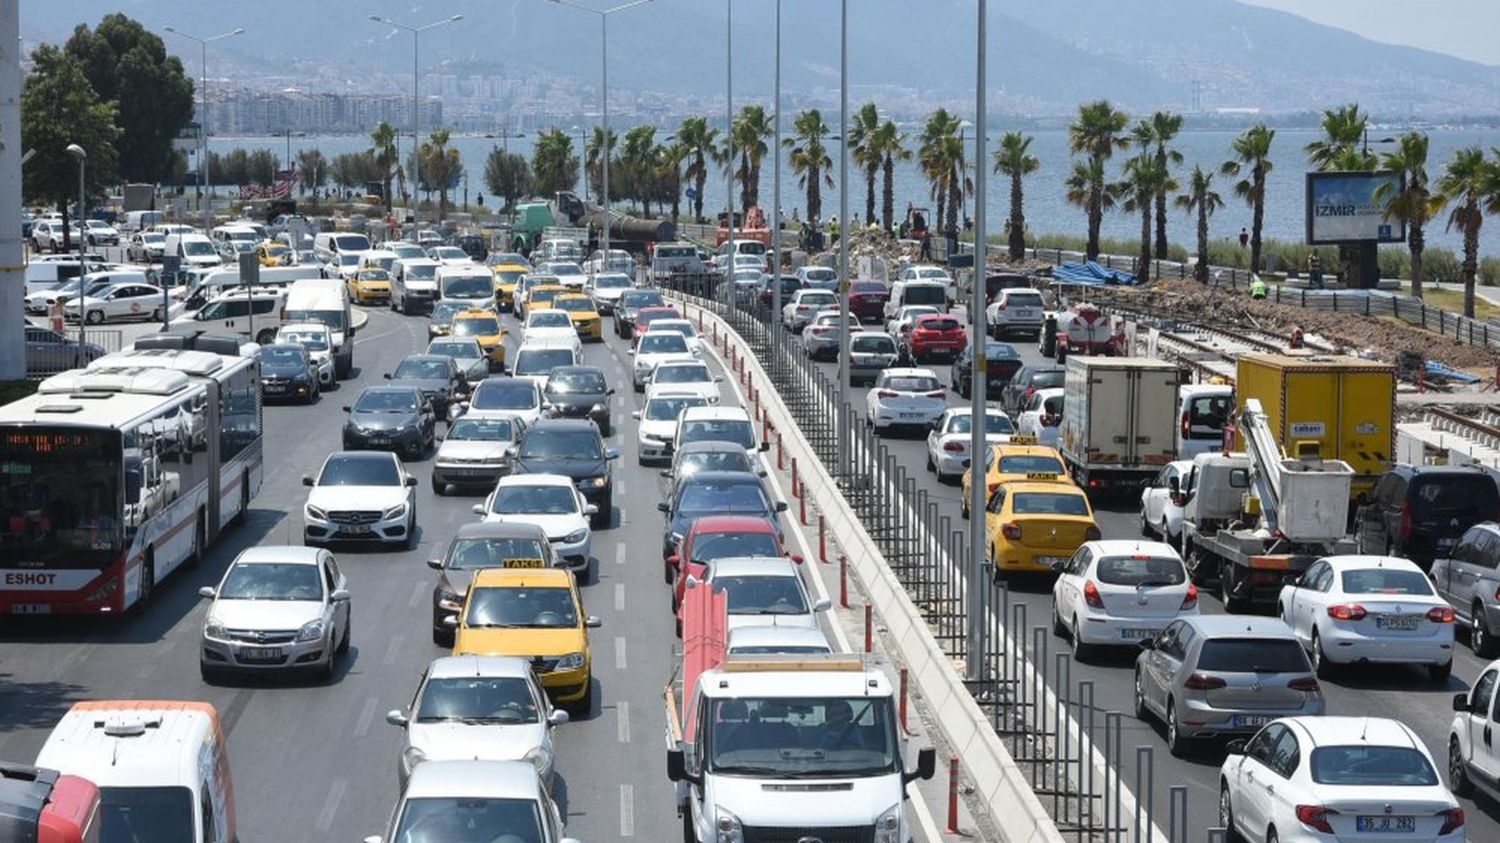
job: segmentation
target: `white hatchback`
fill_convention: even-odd
[[[633,385],[636,392],[642,392],[652,373],[658,364],[672,361],[697,362],[697,358],[692,352],[685,337],[680,334],[667,332],[653,334],[648,331],[640,335],[636,345],[627,352],[633,357],[632,370]]]
[[[632,417],[639,421],[637,434],[638,454],[638,463],[643,465],[653,462],[671,459],[682,413],[688,408],[709,406],[707,400],[700,395],[687,392],[676,392],[664,389],[650,394],[641,410],[632,412]]]
[[[972,408],[955,408],[947,409],[933,425],[927,439],[927,468],[935,473],[939,482],[957,482],[970,462],[970,448],[973,426]],[[989,444],[1006,444],[1016,431],[1009,417],[1001,411],[992,409],[985,412],[985,441]]]
[[[890,368],[881,372],[866,396],[866,422],[880,435],[895,427],[928,427],[948,409],[947,393],[932,370],[924,368]]]
[[[550,308],[528,311],[522,333],[522,344],[571,344],[582,354],[582,345],[571,317],[568,312],[560,309]]]
[[[812,599],[799,573],[798,563],[785,557],[744,557],[712,560],[705,574],[705,582],[726,592],[728,599],[728,630],[759,626],[818,628],[817,614],[827,611],[833,606],[830,598]]]
[[[417,479],[406,472],[396,454],[376,451],[344,451],[329,455],[317,476],[303,476],[303,484],[311,488],[304,509],[304,542],[310,546],[336,540],[399,542],[409,549],[416,545],[417,512],[414,488]]]
[[[720,404],[722,376],[714,375],[706,364],[696,361],[669,361],[658,364],[651,373],[646,391],[647,399],[658,392],[686,393],[700,396],[710,405]]]
[[[1140,515],[1143,536],[1159,536],[1164,542],[1175,543],[1180,538],[1184,511],[1181,499],[1174,494],[1174,485],[1181,486],[1194,465],[1191,460],[1177,460],[1169,463],[1163,467],[1151,484],[1142,491]]]
[[[538,474],[514,474],[502,477],[484,503],[473,506],[472,511],[486,522],[515,522],[538,525],[545,532],[554,551],[565,560],[571,571],[587,570],[591,551],[591,535],[590,518],[598,511],[595,506],[587,503],[570,478],[562,475]]]
[[[1054,633],[1072,638],[1075,658],[1083,662],[1097,646],[1138,646],[1142,640],[1155,638],[1175,617],[1198,614],[1198,589],[1190,581],[1178,553],[1165,543],[1118,540],[1087,542],[1068,560],[1057,565],[1058,577],[1053,586],[1052,615]]]

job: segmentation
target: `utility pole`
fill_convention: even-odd
[[[847,0],[840,0],[840,120],[839,231],[838,274],[840,309],[839,332],[837,408],[836,412],[837,446],[836,477],[850,471],[850,420],[848,405],[850,386],[849,332],[850,290],[848,242],[853,229],[849,215],[848,190],[848,33]]]
[[[195,36],[167,25],[164,30],[199,43],[201,51],[201,112],[199,122],[199,159],[200,201],[204,231],[206,235],[211,227],[211,202],[208,196],[209,167],[207,162],[209,129],[207,87],[206,60],[207,45],[211,42],[243,34],[244,28],[238,28],[212,36],[204,37]]]
[[[987,484],[984,479],[987,424],[986,410],[987,386],[986,334],[984,327],[986,256],[986,184],[985,149],[987,118],[986,100],[987,28],[986,0],[977,0],[976,141],[975,217],[974,222],[975,245],[969,315],[973,360],[971,372],[971,418],[970,459],[971,482],[969,551],[970,569],[967,573],[966,642],[966,679],[984,680],[990,564],[987,548],[986,522]]]
[[[21,171],[23,163],[20,130],[20,99],[22,83],[18,2],[0,3],[0,312],[21,315],[23,311],[24,277],[24,252],[21,235]],[[0,323],[0,379],[19,380],[25,376],[24,319],[12,318]]]

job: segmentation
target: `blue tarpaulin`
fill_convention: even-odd
[[[1430,360],[1425,362],[1426,376],[1462,383],[1476,383],[1482,379],[1477,376],[1450,368],[1437,361]]]
[[[1110,269],[1096,262],[1091,261],[1082,263],[1065,263],[1053,268],[1052,277],[1056,280],[1066,283],[1097,285],[1113,285],[1132,286],[1137,283],[1136,276],[1132,273]]]

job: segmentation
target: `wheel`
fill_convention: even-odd
[[[1235,826],[1231,797],[1228,790],[1227,783],[1221,783],[1219,799],[1218,820],[1218,825],[1226,830],[1226,842],[1231,843],[1237,843],[1241,838]]]
[[[442,496],[446,495],[447,483],[440,483],[434,475],[431,480],[431,487],[434,494],[438,496]]]
[[[960,396],[967,399],[971,397],[972,387],[968,381],[962,380],[955,378],[955,384],[956,390]]]
[[[664,582],[670,586],[674,584],[675,578],[675,572],[671,564],[664,559],[663,563],[664,575]],[[675,601],[675,588],[673,596]]]
[[[158,307],[153,310],[151,317],[152,321],[162,321],[165,316],[165,312],[162,307]]]
[[[346,619],[346,625],[339,643],[336,649],[336,655],[341,656],[346,655],[350,647],[352,632],[352,609]]]
[[[593,701],[594,691],[591,676],[583,697],[577,701],[568,705],[567,708],[571,717],[579,719],[585,718],[591,714],[593,706]]]
[[[1428,666],[1429,679],[1435,684],[1442,684],[1446,683],[1451,674],[1453,664],[1451,659],[1441,664]]]
[[[1451,792],[1460,797],[1473,797],[1475,787],[1467,772],[1466,762],[1463,757],[1458,737],[1450,737],[1448,749],[1448,786]]]
[[[137,605],[144,606],[149,600],[154,590],[155,583],[154,570],[154,557],[148,553],[142,565],[140,588]]]
[[[454,645],[456,635],[455,631],[446,627],[434,627],[432,630],[432,642],[438,646],[451,649]]]
[[[682,815],[683,825],[683,843],[699,843],[692,819],[691,805],[684,806]]]
[[[1152,529],[1149,525],[1143,513],[1140,520],[1140,532],[1142,536],[1149,539],[1154,537],[1154,533]]]
[[[104,315],[102,311],[96,310],[87,312],[85,319],[86,322],[91,325],[98,325],[104,323]]]
[[[1219,579],[1220,587],[1220,597],[1226,611],[1230,613],[1241,613],[1247,609],[1248,600],[1233,596],[1234,580],[1232,563],[1226,561],[1221,566]]]
[[[323,664],[315,668],[315,676],[318,681],[322,683],[326,683],[332,680],[335,671],[336,653],[331,651]]]
[[[598,507],[598,511],[590,517],[590,525],[591,529],[603,529],[608,527],[610,522],[612,507],[612,494],[605,498]]]
[[[1135,717],[1140,720],[1145,721],[1149,719],[1149,712],[1144,697],[1142,677],[1139,668],[1137,668],[1134,675],[1133,696],[1133,704]]]
[[[1279,843],[1279,838],[1278,834],[1274,828],[1269,828],[1266,835],[1265,843]]]
[[[1081,625],[1076,614],[1072,620],[1071,634],[1074,659],[1081,663],[1086,663],[1093,657],[1093,646],[1083,642],[1080,634],[1081,630]]]
[[[265,345],[271,344],[275,338],[275,331],[270,329],[264,329],[256,334],[256,341],[258,344]]]
[[[1058,612],[1056,602],[1054,597],[1051,608],[1052,620],[1052,631],[1053,635],[1059,638],[1068,638],[1068,630],[1062,621]]]
[[[197,568],[201,563],[206,543],[206,528],[203,514],[200,510],[195,519],[194,540],[191,553],[185,565],[190,568]]]
[[[409,519],[406,532],[402,544],[403,549],[409,551],[415,548],[417,544],[417,537],[416,533],[417,525],[417,520],[414,508]]]
[[[1473,620],[1470,635],[1471,648],[1476,655],[1487,659],[1495,656],[1498,649],[1487,625],[1482,604],[1476,603],[1471,611]]]
[[[200,678],[207,684],[213,685],[218,683],[221,679],[221,673],[218,669],[205,664],[200,661]]]
[[[961,500],[961,518],[965,520],[970,519],[971,515],[969,505],[969,495],[965,494]]]
[[[927,453],[926,462],[926,469],[931,472],[935,472],[937,471],[935,462],[929,449]]]
[[[1314,630],[1312,638],[1312,663],[1317,677],[1321,679],[1329,679],[1334,672],[1335,666],[1327,657],[1318,634]]]
[[[1189,753],[1189,740],[1180,733],[1177,718],[1175,712],[1175,702],[1168,699],[1165,721],[1167,742],[1169,751],[1174,757],[1183,757]]]

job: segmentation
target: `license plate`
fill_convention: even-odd
[[[516,559],[507,559],[503,560],[502,567],[507,568],[534,569],[538,569],[543,567],[543,562],[541,559],[529,558],[518,558]]]
[[[1121,630],[1121,636],[1122,640],[1133,641],[1139,641],[1150,638],[1155,638],[1160,631],[1153,628],[1126,628]]]
[[[1014,319],[1028,319],[1036,317],[1036,312],[1029,309],[1018,309],[1011,312],[1009,316]]]
[[[1231,720],[1232,727],[1237,728],[1258,728],[1266,725],[1274,718],[1264,715],[1234,715]]]
[[[1376,628],[1400,631],[1409,631],[1418,629],[1421,616],[1411,615],[1389,615],[1376,617]]]
[[[287,391],[287,387],[284,385],[266,385],[264,390],[268,393],[283,393]]]
[[[358,536],[369,535],[373,532],[371,527],[366,525],[342,525],[338,528],[341,534]]]
[[[18,603],[10,605],[10,610],[12,614],[51,614],[51,604],[29,603]]]
[[[1066,561],[1069,557],[1053,556],[1040,556],[1035,558],[1039,565],[1050,567],[1056,564]]]
[[[901,412],[898,417],[905,419],[918,419],[925,418],[926,414],[914,412]]]
[[[390,445],[391,439],[387,437],[372,437],[367,441],[372,445]]]
[[[281,648],[277,647],[262,648],[258,647],[242,647],[237,649],[237,658],[242,661],[249,662],[272,662],[281,660],[283,656]]]
[[[1388,833],[1415,832],[1415,817],[1411,815],[1358,815],[1356,819],[1356,831],[1361,832]]]

